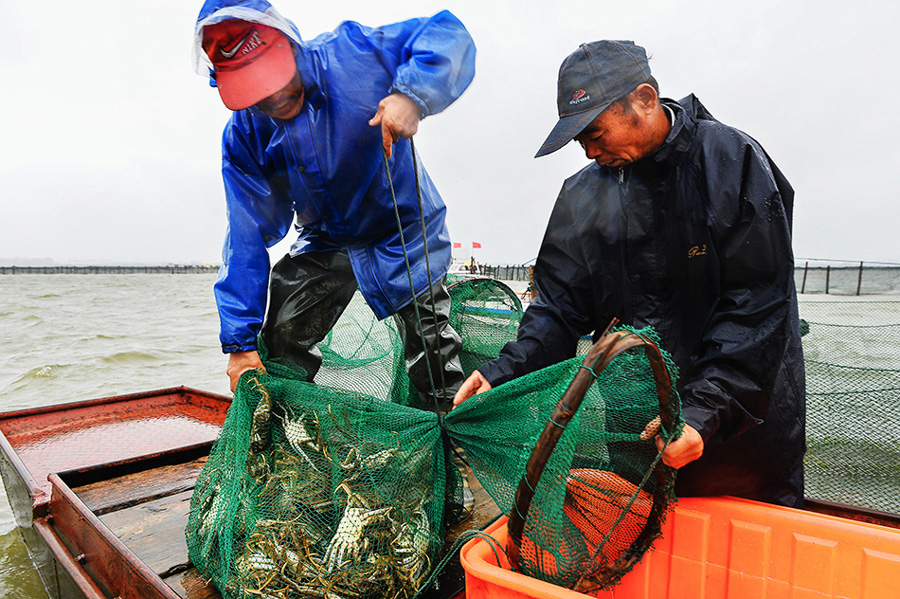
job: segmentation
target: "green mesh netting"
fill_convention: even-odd
[[[900,345],[900,301],[827,300],[801,302],[804,359],[806,368],[807,402],[807,452],[805,460],[805,495],[810,498],[847,504],[896,514],[900,513],[900,439],[896,425],[900,418],[900,371],[897,352]]]
[[[325,359],[313,385],[304,381],[303,373],[264,360],[269,371],[248,373],[242,378],[222,431],[196,483],[187,530],[188,547],[193,564],[230,599],[308,597],[413,597],[436,574],[444,557],[456,547],[444,543],[454,508],[463,502],[462,476],[450,458],[449,446],[462,447],[478,480],[505,514],[514,508],[517,487],[536,443],[569,383],[581,370],[579,357],[521,378],[473,398],[443,417],[417,408],[405,372],[399,335],[391,318],[378,323],[358,296],[320,348]],[[530,507],[521,554],[523,571],[570,587],[583,572],[616,568],[604,581],[611,584],[628,570],[658,534],[664,508],[672,501],[673,472],[657,463],[656,446],[644,429],[660,412],[654,375],[643,350],[626,351],[598,375],[547,464]],[[496,355],[507,341],[514,339],[521,313],[520,301],[505,285],[489,279],[461,279],[449,284],[452,301],[451,324],[463,338],[462,362],[466,374]]]

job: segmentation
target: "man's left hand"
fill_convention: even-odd
[[[475,370],[464,382],[456,394],[453,401],[453,407],[456,407],[466,400],[474,396],[485,392],[493,388],[491,385],[478,370]]]
[[[678,469],[701,457],[704,450],[704,442],[698,431],[689,425],[685,424],[683,428],[681,436],[676,440],[671,442],[665,450],[662,459],[665,464],[673,468]],[[662,451],[665,446],[665,441],[661,436],[657,436],[655,440],[658,450]]]
[[[381,125],[384,151],[389,159],[392,153],[392,144],[397,142],[400,138],[408,139],[416,133],[420,117],[420,110],[418,105],[403,93],[394,93],[379,101],[377,112],[369,122],[370,127]]]

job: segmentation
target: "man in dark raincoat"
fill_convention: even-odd
[[[594,162],[565,181],[551,216],[533,273],[538,295],[523,317],[517,340],[505,346],[499,358],[480,367],[460,388],[455,404],[499,384],[575,355],[577,340],[585,334],[602,332],[613,317],[637,327],[652,325],[679,368],[678,385],[686,424],[680,438],[666,449],[662,461],[679,470],[675,492],[682,496],[727,494],[791,506],[802,506],[805,411],[805,384],[791,246],[793,189],[759,144],[744,133],[716,121],[693,95],[678,102],[660,97],[644,49],[629,42],[605,41],[583,44],[560,68],[558,94],[559,121],[536,156],[552,153],[575,138]]]
[[[195,31],[195,69],[210,76],[226,106],[234,111],[223,135],[223,173],[228,211],[228,231],[223,252],[223,264],[215,289],[221,324],[220,343],[229,357],[228,373],[233,390],[243,372],[262,366],[256,342],[260,331],[271,358],[304,368],[311,381],[322,361],[315,344],[325,338],[358,289],[379,319],[394,315],[405,343],[407,369],[427,408],[447,408],[463,377],[458,357],[460,338],[448,324],[450,301],[444,282],[451,251],[443,201],[424,169],[415,170],[410,140],[421,118],[441,111],[461,95],[474,77],[475,47],[465,27],[449,12],[372,29],[350,21],[311,41],[302,41],[296,27],[264,0],[208,0],[200,11]],[[293,220],[299,237],[287,255],[270,270],[267,249],[286,236]]]

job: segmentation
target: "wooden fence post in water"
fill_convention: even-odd
[[[858,282],[856,295],[859,296],[860,294],[861,288],[861,284],[863,268],[863,263],[864,262],[860,261],[858,278]]]
[[[801,293],[802,295],[805,291],[805,286],[807,278],[808,270],[808,261],[805,262],[801,289]]]
[[[829,294],[830,280],[830,265],[827,265],[826,270],[826,277],[825,294]]]

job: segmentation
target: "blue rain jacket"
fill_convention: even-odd
[[[462,94],[474,77],[475,45],[462,23],[448,12],[372,29],[351,21],[310,41],[301,41],[295,27],[261,0],[230,1],[214,0],[206,3],[198,19],[197,43],[203,25],[234,16],[279,27],[296,42],[298,67],[307,96],[301,114],[287,121],[271,118],[255,108],[235,111],[223,134],[223,171],[228,213],[228,229],[223,251],[223,263],[215,289],[221,324],[220,341],[225,352],[254,350],[265,312],[270,267],[267,249],[287,235],[292,221],[299,235],[290,254],[346,249],[363,296],[379,319],[393,314],[413,300],[403,250],[405,242],[416,296],[429,288],[411,145],[406,139],[395,144],[389,166],[402,224],[402,242],[383,159],[381,127],[368,126],[380,100],[392,92],[404,93],[420,107],[422,118],[440,112]],[[445,204],[419,161],[419,176],[432,282],[444,277],[451,260],[451,244],[445,222]]]
[[[805,383],[791,245],[793,189],[759,144],[742,132],[715,121],[693,95],[678,102],[663,100],[677,115],[665,143],[656,152],[620,169],[591,164],[565,182],[550,218],[534,271],[538,295],[523,317],[516,342],[507,344],[499,358],[478,369],[494,385],[573,356],[580,335],[603,331],[613,317],[637,327],[653,325],[679,369],[678,385],[685,421],[699,431],[706,444],[702,457],[679,470],[675,491],[680,495],[733,495],[793,506],[802,504],[805,443]]]

